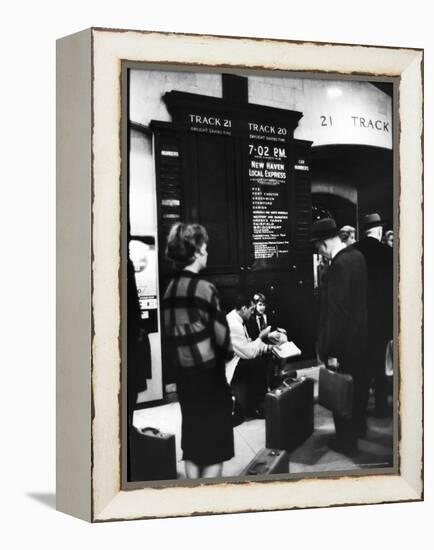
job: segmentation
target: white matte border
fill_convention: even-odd
[[[94,116],[93,139],[93,309],[92,382],[94,410],[93,433],[93,521],[261,510],[388,502],[421,499],[423,491],[422,406],[422,134],[422,52],[418,50],[214,37],[93,29],[93,108]],[[225,483],[192,487],[148,488],[120,492],[120,436],[119,429],[120,361],[119,338],[120,316],[119,276],[120,260],[120,131],[121,107],[120,82],[121,60],[199,65],[323,72],[369,74],[375,76],[400,76],[400,178],[401,194],[399,204],[400,275],[399,279],[400,323],[399,349],[401,382],[399,399],[400,425],[399,447],[401,475],[384,475],[263,482]]]

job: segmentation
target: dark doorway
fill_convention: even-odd
[[[323,208],[329,211],[335,220],[337,225],[339,228],[345,225],[350,225],[357,228],[357,205],[346,199],[333,194],[323,193],[312,193],[312,206],[315,206],[319,208]]]

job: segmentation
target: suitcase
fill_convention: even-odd
[[[352,416],[353,393],[353,379],[351,375],[337,372],[330,370],[325,367],[321,367],[319,373],[318,403],[338,415],[344,418],[348,418]]]
[[[294,366],[290,364],[282,366],[282,362],[276,358],[273,358],[269,366],[267,376],[267,382],[268,392],[275,389],[282,384],[285,380],[289,378],[293,379],[297,378],[297,372]]]
[[[157,428],[147,427],[139,429],[134,426],[129,429],[130,434],[129,461],[129,481],[141,481],[160,480],[177,479],[176,462],[175,436],[172,434],[161,433]]]
[[[313,433],[314,425],[314,406],[313,393],[314,383],[312,379],[304,377],[295,380],[287,379],[281,385],[274,390],[266,394],[265,401],[266,447],[274,449],[283,449],[289,452],[293,450],[302,443]]]
[[[254,458],[240,474],[240,476],[276,474],[289,473],[289,456],[287,452],[283,450],[266,448],[260,450]]]

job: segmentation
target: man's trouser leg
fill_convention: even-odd
[[[373,347],[372,359],[373,363],[374,385],[375,409],[375,413],[381,416],[385,415],[387,411],[387,380],[385,372],[385,359],[387,342],[382,340],[381,341],[377,341]]]
[[[247,360],[240,360],[236,368],[231,384],[231,388],[234,396],[244,415],[254,414],[257,409],[261,406],[266,392],[266,359],[263,357]]]
[[[351,451],[355,449],[357,442],[357,437],[356,437],[353,419],[350,417],[345,418],[335,413],[334,412],[333,417],[335,426],[336,438],[337,445],[342,448],[343,451]]]
[[[369,395],[370,380],[368,375],[364,373],[353,376],[354,389],[353,400],[353,420],[356,437],[364,437],[366,433],[367,423],[367,406]]]

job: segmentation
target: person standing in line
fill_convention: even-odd
[[[237,415],[241,417],[260,418],[264,417],[262,409],[263,402],[267,388],[267,369],[268,359],[265,355],[272,351],[273,345],[264,342],[270,332],[270,325],[259,332],[257,338],[253,339],[249,336],[246,326],[254,312],[255,304],[251,299],[245,296],[239,296],[236,301],[235,306],[226,316],[230,331],[230,336],[235,355],[227,365],[227,374],[235,399],[235,408]]]
[[[135,269],[132,260],[128,258],[127,269],[127,310],[128,314],[127,351],[127,396],[128,424],[129,429],[133,428],[133,419],[138,393],[147,390],[147,383],[146,379],[151,373],[151,353],[149,339],[142,325],[140,307],[135,276]]]
[[[393,230],[387,230],[384,237],[384,244],[388,245],[389,247],[393,247],[393,243],[394,237]]]
[[[368,284],[368,348],[369,352],[368,361],[371,376],[374,381],[375,407],[375,416],[382,417],[387,416],[387,379],[385,369],[385,361],[386,347],[389,341],[393,339],[393,249],[381,242],[384,223],[378,213],[367,214],[363,219],[363,225],[364,237],[354,245],[363,255],[367,264]]]
[[[226,318],[220,307],[218,294],[214,285],[198,275],[206,267],[208,236],[205,228],[201,225],[177,223],[171,228],[168,238],[166,256],[172,260],[179,271],[169,283],[163,299],[164,323],[166,334],[174,352],[176,368],[177,391],[182,415],[182,430],[181,443],[187,478],[198,478],[221,477],[224,462],[234,456],[234,445],[232,421],[232,394],[225,375],[225,364],[233,355]]]
[[[151,366],[151,353],[148,335],[145,331],[142,325],[140,307],[135,276],[135,269],[132,260],[128,257],[127,266],[127,324],[128,328],[127,333],[127,423],[128,445],[127,475],[129,480],[136,481],[130,478],[135,469],[134,465],[136,453],[136,442],[134,436],[135,429],[133,424],[135,407],[137,402],[138,393],[147,390],[147,385],[146,376],[152,373]]]
[[[367,323],[366,301],[367,285],[366,265],[362,254],[352,246],[348,247],[340,240],[334,219],[326,218],[314,222],[312,229],[312,241],[319,253],[327,258],[330,262],[329,268],[325,274],[320,295],[320,310],[318,350],[320,358],[327,367],[352,376],[354,387],[352,414],[348,418],[334,414],[336,437],[327,443],[331,449],[344,454],[352,454],[357,448],[357,439],[364,436],[366,431],[366,413],[369,385],[369,380],[366,370],[365,352]]]
[[[355,228],[349,225],[344,225],[339,231],[339,236],[342,241],[346,246],[350,246],[356,242],[356,237],[355,239],[356,232]]]

